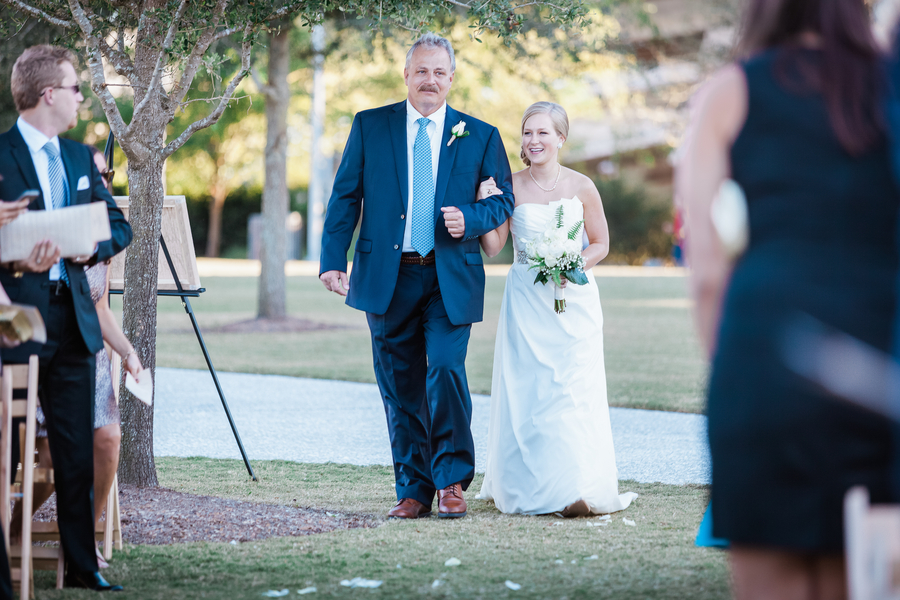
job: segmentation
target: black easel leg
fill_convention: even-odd
[[[189,316],[208,368],[214,382],[223,407],[239,448],[245,465],[253,481],[258,481],[247,456],[237,429],[213,365],[199,327],[188,298],[182,296],[182,302],[186,312]]]
[[[198,324],[187,296],[181,295],[182,304],[190,318],[196,335],[221,401],[245,465],[253,481],[258,481],[247,456],[226,400],[203,338]],[[173,276],[178,293],[184,291],[165,241],[161,234],[160,239],[160,245],[165,257],[170,271]]]

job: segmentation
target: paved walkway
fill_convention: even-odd
[[[361,465],[392,464],[383,406],[376,385],[269,375],[218,373],[221,383],[250,460],[280,459],[316,463],[331,462]],[[710,478],[709,458],[706,443],[706,421],[703,415],[612,408],[611,419],[620,479],[673,484],[708,483]],[[157,387],[154,429],[155,453],[160,456],[203,456],[215,458],[241,458],[210,375],[207,371],[160,368],[157,372]],[[473,397],[473,432],[476,448],[476,470],[483,473],[485,465],[490,400],[489,396],[477,395]]]

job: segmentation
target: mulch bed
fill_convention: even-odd
[[[192,542],[244,542],[277,537],[301,536],[353,528],[373,527],[378,523],[369,517],[331,513],[322,510],[256,503],[187,494],[163,488],[141,488],[120,484],[119,495],[123,540],[133,544],[162,545]],[[35,515],[36,521],[56,520],[55,493]]]

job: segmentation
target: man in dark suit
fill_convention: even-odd
[[[32,210],[50,210],[97,201],[106,202],[113,237],[99,244],[92,256],[59,260],[59,249],[50,239],[38,245],[27,260],[0,264],[0,282],[13,302],[37,306],[45,322],[48,339],[46,344],[29,343],[2,351],[3,362],[23,364],[32,353],[40,356],[40,399],[46,418],[52,460],[54,465],[60,535],[67,565],[66,586],[87,588],[102,591],[123,589],[110,584],[99,574],[94,548],[93,486],[93,415],[96,354],[103,346],[100,326],[83,266],[107,260],[125,248],[132,239],[132,230],[105,187],[87,146],[57,136],[75,125],[82,96],[74,66],[74,56],[66,49],[49,46],[35,46],[25,51],[14,64],[11,80],[13,97],[20,116],[15,126],[0,136],[0,199],[13,201],[25,190],[38,190],[41,194],[28,206]]]
[[[514,208],[510,167],[497,129],[449,107],[445,101],[455,73],[455,55],[448,41],[429,32],[415,42],[408,53],[404,76],[409,92],[407,101],[356,114],[335,181],[324,224],[320,278],[328,290],[347,296],[348,305],[366,312],[372,338],[375,374],[384,402],[392,448],[398,502],[387,515],[396,519],[429,516],[436,491],[440,517],[463,517],[467,509],[463,494],[474,476],[474,446],[470,429],[471,403],[464,364],[472,322],[482,321],[485,277],[478,237],[506,221]],[[478,184],[491,177],[499,184],[495,195],[476,203]],[[361,223],[349,286],[347,278],[347,252],[360,217]]]

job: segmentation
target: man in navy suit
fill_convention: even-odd
[[[13,201],[26,189],[40,192],[30,205],[29,210],[52,210],[95,201],[106,202],[113,237],[99,244],[92,256],[60,260],[58,246],[50,239],[37,245],[28,260],[0,263],[0,282],[13,302],[37,306],[44,320],[48,339],[46,344],[27,343],[2,351],[3,363],[24,363],[32,353],[40,356],[40,399],[45,416],[55,477],[60,535],[67,565],[66,586],[105,591],[123,589],[110,584],[99,574],[94,545],[93,486],[93,418],[96,353],[103,348],[103,339],[83,266],[108,260],[131,243],[132,230],[108,192],[87,146],[57,136],[76,125],[79,105],[83,100],[74,66],[74,56],[66,49],[49,46],[37,46],[27,49],[14,64],[11,80],[12,94],[20,116],[15,126],[0,136],[0,200]]]
[[[320,278],[327,289],[346,297],[348,305],[366,312],[372,339],[375,374],[384,402],[392,449],[398,502],[387,515],[393,519],[429,516],[436,491],[440,517],[463,517],[467,509],[463,494],[474,476],[474,446],[470,429],[471,403],[464,366],[471,324],[482,320],[485,276],[478,237],[507,221],[514,207],[511,172],[498,129],[448,107],[445,101],[455,73],[455,55],[447,39],[428,33],[415,42],[408,52],[404,76],[409,92],[406,101],[356,114],[335,181],[324,224]],[[493,196],[476,203],[478,184],[491,177],[499,184]],[[347,255],[357,224],[361,223],[349,283],[347,276]]]

